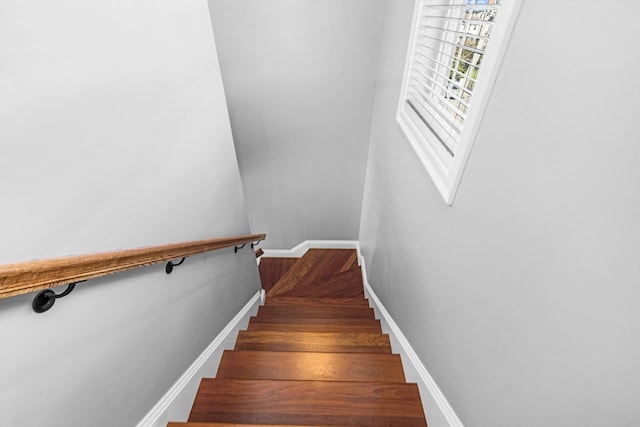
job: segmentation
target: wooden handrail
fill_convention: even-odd
[[[84,255],[38,260],[4,265],[0,265],[0,298],[5,298],[66,284],[87,280],[148,265],[210,251],[265,239],[265,234],[244,235],[172,244]]]

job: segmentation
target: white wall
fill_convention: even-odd
[[[3,0],[0,4],[1,99],[0,160],[0,263],[111,250],[248,233],[249,228],[207,4],[204,0],[154,2],[141,0],[69,1]],[[136,424],[259,288],[254,256],[248,249],[236,255],[229,249],[192,257],[167,277],[161,264],[84,283],[45,314],[34,314],[30,308],[32,294],[0,301],[0,426],[124,426]]]
[[[638,56],[631,54],[640,35],[638,1],[525,1],[454,205],[447,207],[395,121],[395,117],[414,1],[390,0],[385,16],[360,235],[372,287],[395,319],[465,425],[487,427],[568,426],[637,426],[640,422],[640,310],[640,191],[640,148]]]
[[[312,1],[286,0],[209,0],[238,157],[252,226],[271,235],[264,248],[290,248],[307,239],[355,239],[358,233],[375,81],[381,14],[381,2],[368,0],[334,0]]]

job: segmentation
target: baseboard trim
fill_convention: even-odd
[[[304,255],[310,248],[317,249],[358,249],[358,242],[350,240],[308,240],[303,242],[291,249],[263,249],[264,253],[261,257],[280,258],[298,258]]]
[[[175,383],[137,425],[137,427],[165,427],[169,421],[186,421],[195,397],[200,380],[207,376],[215,376],[223,350],[233,347],[238,331],[246,327],[250,317],[257,312],[257,307],[261,301],[261,291],[258,291],[218,335]]]
[[[419,388],[423,407],[430,427],[464,427],[462,423],[406,338],[373,290],[368,281],[365,260],[358,245],[357,249],[359,262],[362,271],[365,294],[380,321],[384,332],[389,334],[393,351],[401,356],[407,381],[417,383]]]

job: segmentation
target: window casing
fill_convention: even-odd
[[[397,117],[399,123],[447,204],[452,204],[492,86],[510,34],[522,0],[417,0],[414,12],[414,17]]]

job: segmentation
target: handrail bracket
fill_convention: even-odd
[[[182,257],[181,261],[177,262],[179,263],[174,263],[171,261],[169,261],[166,265],[165,270],[166,274],[171,274],[171,271],[172,273],[174,267],[177,266],[181,265],[185,261],[186,257]]]
[[[76,284],[79,283],[84,282],[84,280],[68,284],[67,288],[61,294],[56,294],[53,290],[49,289],[43,290],[39,292],[36,295],[33,300],[32,305],[34,312],[39,313],[43,313],[49,310],[54,304],[55,300],[66,296],[70,294],[74,289]]]

